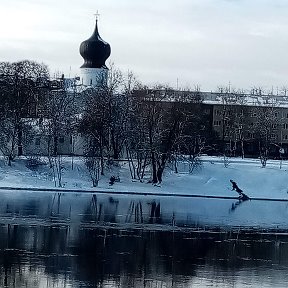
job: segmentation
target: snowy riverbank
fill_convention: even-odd
[[[228,180],[233,179],[244,192],[251,197],[259,197],[276,199],[288,199],[288,161],[284,161],[280,170],[280,161],[268,161],[266,168],[262,168],[259,159],[246,159],[230,158],[228,167],[224,167],[223,158],[219,157],[205,157],[201,159],[203,160],[202,168],[190,174],[185,171],[189,170],[184,165],[180,165],[180,173],[176,173],[167,168],[164,174],[163,182],[160,187],[151,185],[146,181],[143,183],[131,179],[127,163],[122,163],[121,168],[117,170],[107,170],[105,176],[101,177],[98,188],[93,188],[86,168],[81,158],[74,158],[72,170],[72,159],[68,157],[63,159],[63,189],[114,191],[153,193],[162,193],[185,194],[230,197],[238,194],[231,190],[231,184]],[[47,165],[41,165],[36,169],[27,168],[27,160],[23,158],[13,162],[11,167],[7,166],[2,160],[0,163],[0,187],[44,188],[56,188],[52,172]],[[121,181],[116,183],[112,186],[109,185],[109,179],[111,175],[115,175],[119,176]]]

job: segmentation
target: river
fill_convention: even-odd
[[[287,287],[288,277],[288,228],[285,220],[287,207],[287,203],[278,202],[252,201],[240,204],[231,199],[208,199],[147,196],[111,195],[93,193],[65,193],[0,191],[0,287],[43,287],[47,288],[78,287],[158,287]],[[264,215],[278,211],[272,218]],[[264,213],[258,216],[255,211]]]

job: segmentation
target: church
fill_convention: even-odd
[[[96,22],[94,31],[90,38],[82,42],[80,46],[80,53],[84,60],[84,62],[80,69],[81,69],[81,84],[85,86],[92,86],[96,87],[105,85],[107,81],[108,73],[108,69],[105,62],[111,53],[111,49],[110,45],[101,38],[99,34],[98,27],[98,20],[96,17]]]
[[[80,68],[80,77],[72,78],[65,78],[63,74],[61,78],[51,81],[51,85],[50,90],[55,96],[60,98],[61,91],[65,89],[67,96],[73,98],[76,106],[82,107],[83,103],[82,92],[86,89],[92,88],[95,89],[107,86],[108,73],[108,69],[105,63],[111,53],[111,46],[100,37],[98,26],[98,17],[96,20],[94,30],[91,36],[80,44],[79,52],[82,57],[84,62]],[[82,136],[76,131],[70,131],[69,135],[65,134],[55,137],[51,137],[51,131],[49,131],[50,119],[39,117],[41,119],[25,120],[26,124],[30,125],[34,131],[33,139],[23,136],[23,155],[47,155],[51,153],[53,154],[66,155],[84,155],[84,148],[85,142]],[[54,148],[50,149],[51,143]]]

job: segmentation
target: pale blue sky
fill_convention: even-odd
[[[132,70],[145,84],[159,82],[176,86],[177,78],[180,88],[200,84],[202,90],[215,90],[218,85],[226,85],[230,82],[232,86],[250,89],[253,85],[269,89],[288,85],[288,0],[282,0],[142,0],[56,0],[1,0],[0,21],[0,61],[13,61],[28,59],[45,62],[50,68],[51,74],[58,70],[72,76],[79,73],[79,68],[82,64],[82,59],[79,53],[79,44],[93,33],[95,20],[93,15],[98,9],[100,14],[99,29],[102,38],[111,44],[112,51],[110,60],[123,70]]]

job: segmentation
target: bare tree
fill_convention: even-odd
[[[90,177],[91,178],[93,187],[97,187],[100,177],[100,163],[99,158],[94,156],[89,156],[91,157],[85,157],[85,164],[88,170]]]
[[[247,96],[243,90],[236,90],[235,88],[227,87],[220,87],[218,92],[218,96],[222,103],[220,110],[221,114],[221,118],[222,128],[221,132],[222,146],[222,152],[224,156],[224,164],[227,163],[227,156],[236,156],[240,154],[243,159],[245,156],[245,151],[244,146],[246,138],[246,132],[248,128],[248,124],[247,119],[248,110],[246,106],[247,102]]]
[[[85,100],[85,105],[84,110],[79,128],[81,133],[86,137],[86,144],[88,151],[95,149],[93,147],[89,148],[89,145],[98,145],[97,157],[100,159],[101,174],[104,174],[104,159],[119,159],[123,150],[125,139],[125,132],[124,128],[126,124],[127,114],[125,111],[127,110],[126,105],[127,103],[125,94],[121,93],[123,78],[122,72],[112,64],[110,67],[108,75],[107,84],[105,83],[100,87],[91,87],[87,89],[82,93]]]
[[[145,174],[146,167],[149,165],[147,148],[145,138],[145,133],[143,129],[143,119],[139,118],[140,114],[142,97],[145,96],[146,88],[142,86],[131,71],[129,71],[123,82],[124,86],[125,103],[124,107],[123,112],[125,116],[125,123],[123,127],[125,132],[125,153],[127,158],[132,179],[139,179],[141,182]]]
[[[188,146],[192,144],[184,141],[200,135],[202,127],[197,120],[199,111],[199,91],[176,91],[166,87],[156,87],[152,89],[143,89],[141,95],[137,94],[138,107],[136,110],[137,131],[134,132],[138,135],[139,142],[135,142],[134,147],[136,146],[138,151],[142,152],[142,158],[151,165],[151,183],[161,183],[164,170],[167,164],[175,155],[177,149],[184,152],[184,145]],[[188,134],[191,137],[183,137]]]
[[[279,124],[278,112],[275,106],[262,107],[256,107],[257,113],[257,121],[254,129],[256,138],[258,142],[259,148],[259,154],[261,162],[262,167],[266,167],[266,164],[270,153],[274,143],[278,142],[276,131]]]
[[[248,128],[248,120],[247,122],[248,110],[246,106],[245,107],[246,102],[245,100],[237,97],[232,103],[226,102],[226,105],[224,123],[225,127],[224,136],[226,144],[228,140],[228,147],[229,147],[228,151],[231,156],[238,156],[240,152],[242,158],[246,157],[245,156],[245,150],[244,146],[246,138],[245,132]],[[244,94],[242,97],[244,98]]]
[[[36,117],[38,112],[38,106],[41,102],[47,90],[47,88],[49,77],[47,66],[31,61],[25,60],[16,63],[2,62],[0,64],[0,93],[1,97],[0,112],[1,130],[0,134],[2,151],[9,159],[8,163],[11,164],[11,160],[17,155],[23,155],[23,137],[24,123],[23,118],[32,117]]]
[[[48,95],[46,102],[45,111],[39,121],[39,135],[43,138],[44,152],[47,155],[51,170],[52,169],[55,181],[55,186],[57,181],[57,186],[62,187],[62,182],[63,162],[62,155],[71,152],[67,151],[62,151],[59,147],[59,143],[64,141],[65,138],[71,139],[72,135],[76,133],[78,122],[76,101],[76,91],[72,88],[70,91],[65,85],[65,78],[58,79],[59,84],[56,89],[51,89]]]

